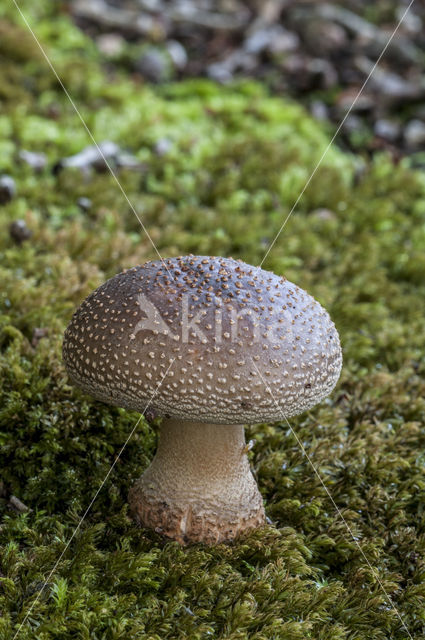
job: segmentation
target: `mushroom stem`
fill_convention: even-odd
[[[167,419],[163,421],[160,428],[160,437],[157,452],[150,466],[129,492],[130,509],[139,524],[153,529],[184,544],[190,542],[203,542],[210,544],[234,539],[241,532],[264,524],[265,518],[262,498],[250,469],[245,447],[244,429],[242,425],[221,425]]]

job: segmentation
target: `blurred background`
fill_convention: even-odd
[[[273,93],[292,97],[304,103],[316,119],[337,124],[341,121],[408,6],[408,1],[382,0],[349,0],[342,2],[274,0],[243,2],[239,0],[178,0],[174,2],[163,0],[76,0],[63,5],[80,27],[93,37],[99,49],[112,66],[122,67],[151,82],[159,83],[178,78],[205,76],[222,83],[246,76],[264,81]],[[390,44],[383,60],[343,126],[339,143],[351,149],[366,149],[369,153],[387,148],[396,158],[401,154],[417,152],[425,147],[425,2],[416,0]]]

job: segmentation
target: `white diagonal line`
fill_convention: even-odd
[[[146,412],[158,392],[174,362],[176,358],[173,358],[163,377],[152,396],[148,402],[122,447],[92,499],[67,543],[45,581],[37,596],[30,607],[12,640],[16,640],[16,639],[34,607],[52,576],[56,570],[62,558],[68,549],[70,544],[78,531],[100,492],[110,475],[123,452],[137,428],[143,416]]]
[[[339,508],[333,498],[311,459],[301,441],[286,417],[282,412],[282,410],[274,396],[271,390],[258,368],[253,358],[252,362],[267,391],[270,395],[277,408],[281,412],[284,419],[296,440],[304,455],[305,456],[326,492],[337,513],[343,522],[354,541],[360,552],[385,595],[390,605],[395,612],[410,639],[413,640],[413,638],[409,631],[400,614],[382,583],[377,573],[370,563]]]
[[[42,45],[30,25],[27,19],[20,8],[16,0],[12,0],[22,19],[38,46],[47,63],[55,76],[61,87],[90,138],[119,188],[134,215],[137,219],[147,237],[170,277],[172,277],[163,258],[159,252],[148,231],[122,186],[117,176],[94,137],[74,101],[69,93]]]
[[[353,101],[344,117],[340,123],[331,140],[325,149],[317,164],[305,184],[303,188],[281,226],[275,237],[269,246],[259,266],[261,268],[267,257],[293,213],[299,202],[322,163],[326,155],[333,144],[340,131],[351,112],[380,62],[390,44],[415,0],[411,0],[383,49]]]

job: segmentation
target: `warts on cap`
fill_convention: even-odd
[[[138,521],[182,542],[201,540],[211,543],[234,538],[240,532],[264,522],[262,500],[243,455],[236,465],[228,447],[244,444],[242,424],[275,421],[298,414],[312,407],[330,393],[339,378],[342,362],[338,333],[328,314],[315,299],[285,278],[230,258],[202,256],[185,256],[149,263],[126,270],[107,281],[89,296],[76,311],[65,333],[63,347],[63,357],[69,376],[75,384],[101,401],[142,412],[147,405],[157,416],[168,416],[161,428],[160,446],[152,465],[130,492],[130,505]],[[213,471],[218,463],[227,479],[222,479]],[[175,439],[170,450],[165,441]],[[196,453],[196,465],[189,463]]]

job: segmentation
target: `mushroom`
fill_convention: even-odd
[[[212,544],[233,539],[243,532],[265,523],[263,501],[249,466],[243,424],[281,420],[309,409],[331,392],[339,377],[342,359],[338,333],[328,314],[315,299],[285,278],[230,258],[199,256],[183,256],[136,266],[113,277],[88,296],[75,313],[64,335],[63,356],[70,380],[99,400],[141,412],[151,411],[162,419],[158,449],[152,463],[129,492],[130,509],[136,521],[184,544],[199,541]]]

